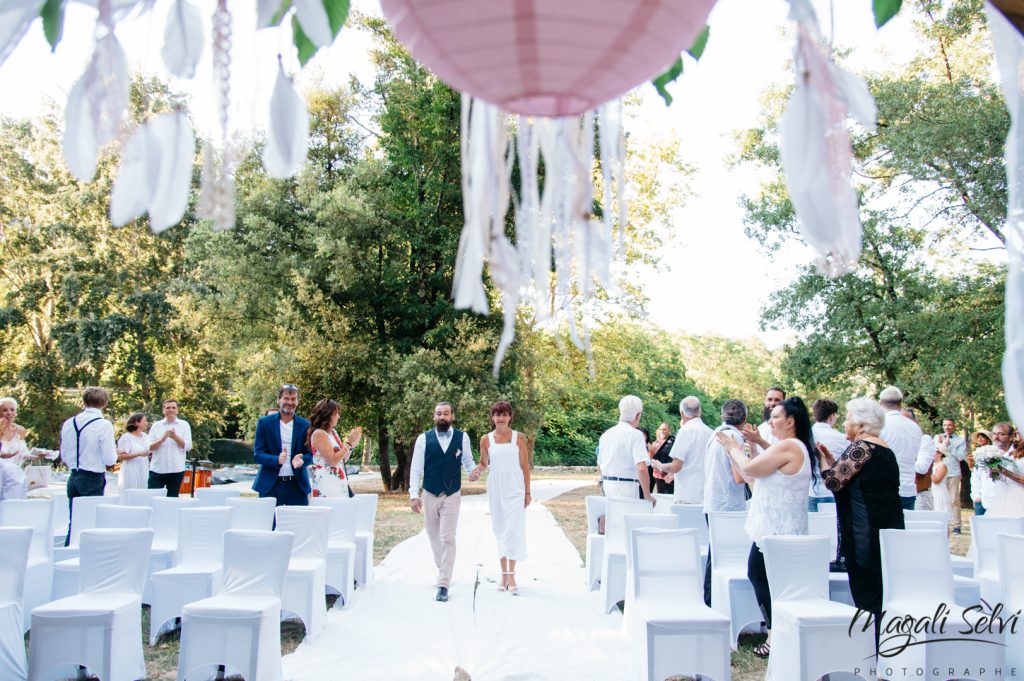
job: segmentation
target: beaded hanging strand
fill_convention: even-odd
[[[216,230],[230,230],[235,224],[235,197],[234,174],[237,161],[229,136],[230,73],[231,59],[230,55],[232,36],[231,15],[227,8],[227,0],[218,0],[212,19],[212,45],[214,82],[217,94],[217,109],[219,124],[219,148],[210,137],[204,140],[204,157],[201,192],[198,209],[200,217],[211,220]]]

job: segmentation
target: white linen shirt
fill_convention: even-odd
[[[674,476],[674,501],[680,503],[704,503],[705,460],[708,443],[715,432],[698,417],[686,422],[677,433],[670,456],[682,462],[682,467]]]
[[[106,468],[115,464],[117,456],[113,424],[104,418],[100,409],[90,407],[64,422],[61,428],[60,453],[61,459],[70,470],[77,469],[98,473],[104,473]],[[81,439],[76,462],[76,444],[78,440],[73,423],[77,424],[80,429],[92,420],[100,419],[81,430]]]
[[[705,461],[705,483],[703,509],[705,513],[724,511],[746,511],[746,500],[744,484],[735,482],[732,472],[731,457],[714,436],[709,440]],[[724,432],[741,444],[745,443],[744,435],[734,426],[722,424],[714,432]]]
[[[425,461],[426,432],[418,436],[415,442],[410,470],[409,494],[411,499],[419,498],[424,469]],[[461,448],[461,462],[467,473],[471,473],[475,468],[475,462],[473,458],[469,436],[463,430]],[[439,445],[446,454],[450,450],[452,439],[452,428],[443,433],[435,430]]]
[[[837,461],[851,443],[847,439],[844,435],[828,424],[823,422],[817,422],[812,425],[812,434],[814,442],[823,444]],[[812,477],[809,493],[811,497],[822,498],[828,498],[834,496],[827,488],[819,470],[819,476],[816,483]],[[815,451],[812,455],[817,455]]]
[[[172,429],[185,443],[184,447],[179,446],[173,439],[169,438],[160,445],[157,449],[152,451],[150,466],[150,471],[159,474],[178,473],[184,471],[186,467],[186,452],[192,449],[192,438],[190,426],[187,422],[181,419],[176,419],[173,423],[162,419],[152,424],[149,433],[149,441],[151,445],[161,439],[165,432]]]
[[[649,457],[643,434],[627,422],[621,421],[601,435],[599,441],[599,457],[598,462],[602,476],[638,480],[637,464],[647,462]]]
[[[931,461],[924,461],[925,457],[919,456],[923,434],[919,426],[912,420],[904,416],[897,409],[887,413],[885,425],[880,435],[894,453],[898,465],[900,476],[899,496],[904,497],[916,497],[915,473],[925,474]]]
[[[984,471],[982,466],[976,465],[972,471],[971,478],[971,499],[975,502],[979,502],[984,506],[986,510],[992,508],[995,501],[996,491],[997,485],[1007,483],[1002,483],[992,480],[988,474]]]

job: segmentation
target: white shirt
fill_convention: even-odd
[[[85,408],[81,413],[63,422],[61,429],[60,452],[61,459],[69,468],[99,473],[104,473],[106,468],[115,464],[117,457],[113,424],[108,420],[104,419],[101,410],[94,408]],[[81,431],[78,459],[76,462],[76,445],[79,441],[73,424],[77,424]],[[86,426],[90,421],[98,418],[98,420]]]
[[[815,442],[823,444],[837,461],[851,443],[847,440],[845,436],[827,423],[817,422],[812,425],[812,435]],[[824,479],[819,472],[819,477],[817,483],[812,479],[809,492],[811,497],[826,498],[834,496],[825,486]]]
[[[683,462],[683,466],[674,476],[674,501],[681,503],[704,503],[705,460],[708,443],[711,439],[714,431],[699,418],[694,418],[686,422],[678,432],[669,456]]]
[[[716,436],[709,439],[705,460],[705,485],[703,503],[703,509],[705,513],[721,511],[746,511],[746,501],[744,484],[735,482],[732,472],[731,458],[725,448],[718,442]],[[714,432],[725,432],[742,445],[745,440],[741,432],[734,426],[722,424]]]
[[[27,496],[27,482],[25,474],[21,467],[6,460],[0,460],[0,500],[15,499],[25,499]]]
[[[926,473],[930,462],[925,461],[922,468],[923,457],[919,457],[921,446],[922,431],[916,423],[896,410],[887,413],[885,425],[880,435],[893,451],[899,468],[900,476],[899,496],[904,497],[916,497],[915,473]]]
[[[192,449],[192,438],[190,425],[180,418],[171,423],[164,418],[152,424],[149,433],[149,439],[150,445],[161,439],[165,432],[173,429],[177,436],[183,440],[185,446],[181,447],[170,437],[151,453],[150,472],[162,474],[183,472],[186,467],[186,452]]]
[[[966,457],[966,442],[962,436],[954,434],[950,438],[950,442],[945,445],[945,454],[943,460],[947,467],[947,477],[959,477],[961,474],[959,462],[964,461]],[[940,437],[944,436],[944,433],[935,436],[934,440],[936,447]]]
[[[424,433],[418,436],[414,446],[412,461],[410,468],[410,480],[409,489],[410,499],[419,498],[424,469],[426,440],[426,434]],[[471,446],[468,434],[463,432],[461,448],[461,461],[467,473],[471,473],[475,468],[475,463],[472,454]],[[452,439],[452,427],[444,432],[434,431],[441,449],[446,453],[450,450]]]
[[[615,477],[634,480],[638,479],[637,464],[642,463],[646,464],[649,457],[643,434],[627,422],[621,421],[601,435],[599,441],[599,457],[598,462],[602,476],[609,477]]]
[[[987,509],[991,509],[995,501],[996,489],[999,483],[991,479],[981,466],[975,466],[971,475],[971,499],[975,502],[979,502]]]
[[[281,466],[279,470],[279,476],[294,476],[291,460],[292,456],[292,441],[294,430],[294,417],[286,423],[283,419],[280,422],[280,435],[282,451],[286,453],[285,462]]]

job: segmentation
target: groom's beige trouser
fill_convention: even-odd
[[[423,506],[426,530],[430,542],[438,572],[436,586],[447,588],[450,584],[455,560],[456,546],[456,532],[461,500],[460,491],[450,495],[436,496],[424,490],[423,497]]]

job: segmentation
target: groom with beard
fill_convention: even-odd
[[[453,409],[449,402],[440,402],[435,406],[433,418],[434,428],[418,436],[414,447],[410,473],[409,491],[412,511],[425,514],[425,526],[438,570],[436,600],[446,603],[455,559],[455,539],[461,499],[461,468],[465,469],[471,482],[481,477],[473,458],[468,434],[452,427]],[[419,499],[421,480],[423,488],[423,500]]]

